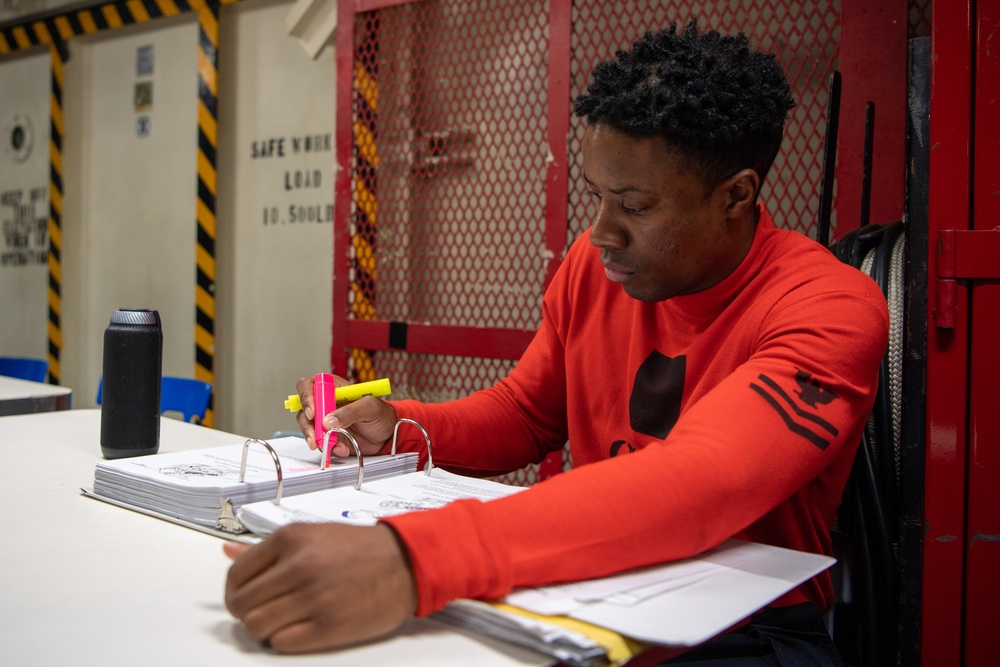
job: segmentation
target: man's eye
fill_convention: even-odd
[[[623,202],[622,207],[623,211],[629,214],[637,214],[639,213],[644,209],[640,208],[634,208],[627,205]]]
[[[597,192],[591,191],[587,191],[587,196],[600,200],[602,199],[602,196]]]

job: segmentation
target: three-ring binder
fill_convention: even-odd
[[[280,459],[274,449],[265,440],[250,438],[244,441],[238,482],[243,483],[245,478],[249,447],[254,444],[260,445],[266,449],[274,462],[277,479],[277,486],[273,504],[279,505],[282,497],[283,479]],[[356,439],[347,429],[333,428],[326,431],[323,438],[322,459],[320,465],[321,470],[327,469],[329,462],[331,434],[336,433],[345,435],[352,445],[358,462],[358,475],[354,487],[357,491],[361,489],[364,475],[364,466],[363,455]],[[217,528],[225,532],[236,534],[248,532],[236,516],[235,508],[228,497],[223,500]],[[428,459],[423,471],[426,475],[430,475],[433,465],[431,440],[425,428],[415,420],[401,417],[394,425],[390,455],[395,457],[399,427],[404,423],[416,426],[424,437],[428,454]]]

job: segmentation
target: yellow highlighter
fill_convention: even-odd
[[[323,397],[329,398],[329,389],[334,389],[334,402],[331,406],[328,400],[323,400],[324,409],[317,408],[316,414],[325,413],[325,408],[335,409],[335,402],[354,401],[368,395],[377,396],[384,396],[391,393],[390,380],[386,378],[339,387],[335,387],[332,374],[321,373],[315,376],[313,390],[314,402]],[[298,394],[289,395],[283,406],[291,412],[297,412],[302,409],[301,400]]]

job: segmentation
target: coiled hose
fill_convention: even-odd
[[[904,336],[904,301],[903,297],[904,227],[902,221],[885,225],[868,225],[847,234],[831,246],[831,250],[842,261],[858,268],[873,278],[886,298],[890,314],[889,344],[881,365],[875,404],[861,441],[838,515],[836,531],[847,538],[839,558],[846,573],[834,615],[834,639],[847,661],[857,667],[892,665],[896,663],[898,604],[896,553],[899,531],[898,500],[902,414],[902,367]]]

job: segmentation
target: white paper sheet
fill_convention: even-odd
[[[663,592],[622,604],[620,596],[632,590],[628,583],[621,584],[616,592],[614,582],[602,580],[593,583],[593,594],[587,594],[591,582],[585,582],[575,593],[575,601],[581,604],[566,615],[609,629],[638,640],[667,645],[690,646],[703,642],[733,626],[800,584],[831,566],[836,561],[830,557],[733,539],[697,558],[664,565],[647,571],[644,575],[657,575],[663,583],[669,583],[675,572],[697,573],[685,585],[665,587]],[[692,568],[692,564],[707,565],[705,569]],[[628,579],[631,574],[608,579]],[[603,600],[597,592],[604,592]]]
[[[545,616],[564,616],[598,626],[632,639],[672,647],[694,646],[726,631],[801,583],[829,567],[835,560],[829,557],[733,539],[697,557],[600,579],[576,583],[516,590],[503,600],[507,605]],[[525,622],[523,616],[485,603],[459,601],[446,607],[447,621],[526,645],[548,647],[553,655],[557,649],[566,656],[576,653],[562,632],[553,633],[547,622]],[[575,658],[567,660],[570,664],[579,664]],[[580,665],[586,659],[578,655]]]
[[[268,534],[282,525],[294,522],[336,522],[360,525],[373,525],[380,518],[410,511],[424,510],[442,506],[459,499],[473,498],[485,501],[519,492],[525,489],[486,480],[459,476],[435,467],[429,475],[419,471],[362,484],[360,491],[348,486],[288,498],[277,505],[265,501],[244,505],[238,513],[241,522],[256,534]]]

